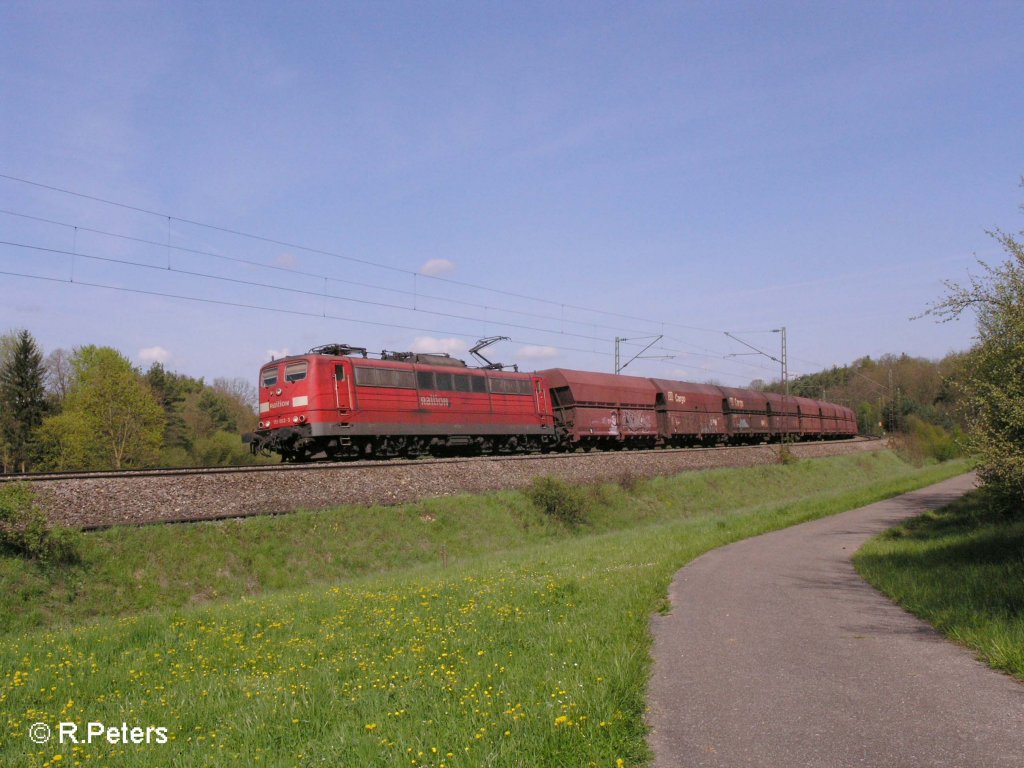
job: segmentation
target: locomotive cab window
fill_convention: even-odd
[[[415,389],[416,380],[413,371],[406,370],[358,366],[354,368],[356,385],[366,386]]]
[[[269,368],[264,369],[261,374],[261,383],[263,387],[270,387],[275,386],[278,382],[278,366],[274,366]]]
[[[497,394],[504,394],[527,395],[531,395],[531,385],[529,380],[522,380],[506,378],[490,378],[490,392]]]
[[[305,360],[300,362],[290,363],[286,365],[284,378],[287,383],[294,383],[305,379],[307,374],[308,364]]]
[[[344,366],[340,365],[335,365],[335,377],[336,381],[345,381],[345,371]]]

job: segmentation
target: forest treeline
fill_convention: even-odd
[[[969,415],[965,409],[960,383],[964,379],[969,353],[959,352],[950,354],[939,360],[931,360],[906,354],[859,358],[850,364],[796,377],[789,384],[789,394],[838,403],[852,408],[856,412],[859,433],[877,436],[894,434],[926,436],[942,445],[936,458],[947,458],[954,454],[962,443]],[[760,381],[751,383],[754,387],[780,393],[785,391],[781,382],[772,382],[769,386]]]
[[[170,371],[157,362],[143,372],[116,349],[91,345],[70,350],[56,349],[45,354],[28,330],[16,330],[0,336],[0,464],[5,472],[237,465],[255,462],[239,435],[256,427],[257,389],[245,379],[215,379],[211,382]]]

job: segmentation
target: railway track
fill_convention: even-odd
[[[559,459],[574,459],[583,460],[604,455],[624,455],[665,454],[759,449],[768,446],[779,446],[778,442],[748,445],[680,448],[626,449],[620,451],[591,453],[585,452],[474,456],[464,457],[440,457],[409,459],[380,459],[353,461],[330,461],[295,464],[275,464],[217,467],[154,468],[131,470],[103,470],[0,474],[0,482],[41,482],[52,481],[143,478],[276,472],[331,471],[376,468],[383,469],[406,466],[422,467],[440,464],[457,464],[478,461],[541,461]],[[857,437],[850,440],[822,442],[795,443],[790,446],[839,444],[881,440],[873,437]]]
[[[645,478],[707,468],[749,466],[779,463],[778,444],[756,446],[484,457],[369,461],[227,468],[75,473],[24,476],[17,478],[31,482],[37,502],[52,522],[85,529],[137,524],[193,522],[321,509],[347,504],[387,506],[460,493],[478,493],[526,487],[535,477],[549,475],[577,484]],[[884,445],[871,439],[793,444],[790,448],[796,457],[808,458],[875,450]]]

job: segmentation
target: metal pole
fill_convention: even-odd
[[[646,351],[663,338],[662,334],[658,336],[631,338],[627,338],[615,337],[615,374],[618,375],[626,367],[636,359],[673,359],[672,355],[652,357],[641,357]],[[634,356],[624,363],[620,363],[620,342],[647,340],[645,339],[652,339],[649,343]]]
[[[785,325],[780,328],[781,334],[781,370],[785,393],[788,397],[789,393],[788,365],[787,350],[787,335]]]

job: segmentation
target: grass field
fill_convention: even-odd
[[[159,765],[636,766],[648,760],[643,719],[649,664],[649,615],[662,606],[671,575],[690,559],[723,543],[875,501],[965,471],[963,462],[915,469],[887,452],[741,470],[724,470],[588,489],[587,523],[573,527],[550,520],[518,493],[444,499],[390,509],[352,509],[223,523],[113,530],[87,534],[85,561],[73,568],[43,570],[15,557],[0,560],[2,614],[7,627],[0,637],[0,765]],[[164,727],[168,743],[32,744],[31,724],[64,722],[113,726]]]
[[[1009,515],[979,490],[948,507],[925,514],[870,540],[855,556],[855,565],[863,577],[905,608],[930,623],[953,640],[976,650],[980,658],[1024,681],[1024,517]]]

